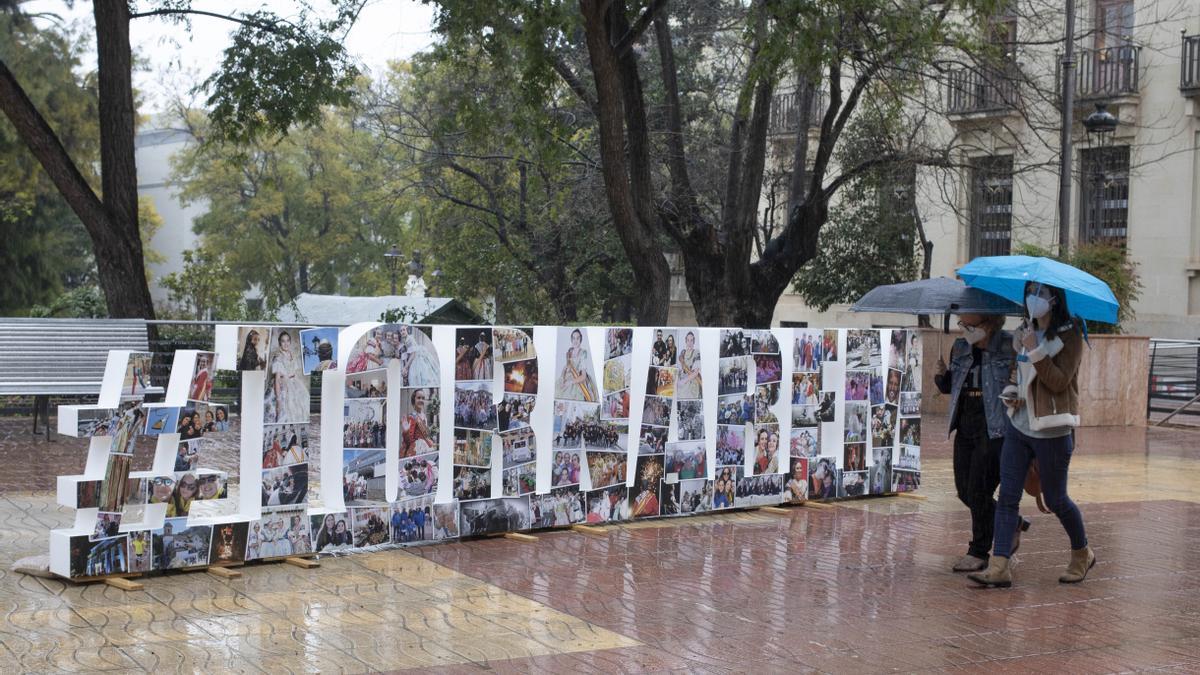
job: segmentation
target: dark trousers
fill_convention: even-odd
[[[958,428],[954,440],[953,468],[957,495],[961,502],[970,510],[972,521],[972,536],[967,554],[987,560],[992,547],[994,530],[996,503],[994,493],[1000,481],[1000,457],[1003,438],[989,438],[984,410],[979,400],[964,397],[960,408]]]
[[[1088,542],[1081,513],[1067,493],[1068,470],[1073,448],[1073,434],[1051,439],[1040,439],[1027,436],[1009,424],[1007,429],[1001,454],[1001,482],[996,514],[994,555],[1009,557],[1011,553],[1012,536],[1018,523],[1018,510],[1028,469],[1035,459],[1038,463],[1042,492],[1045,504],[1058,518],[1069,536],[1072,549],[1082,549]]]

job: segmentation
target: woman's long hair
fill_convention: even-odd
[[[1048,316],[1043,318],[1044,325],[1039,320],[1038,327],[1044,330],[1047,337],[1054,337],[1074,327],[1070,316],[1065,293],[1061,288],[1047,284],[1042,284],[1043,287],[1049,289],[1056,301],[1052,303]],[[1032,324],[1034,320],[1030,317],[1028,307],[1023,303],[1023,317]],[[1028,295],[1031,285],[1035,282],[1026,282],[1026,295]]]

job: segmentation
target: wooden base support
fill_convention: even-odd
[[[111,577],[104,580],[105,584],[125,591],[138,591],[144,589],[144,584],[140,582],[125,578],[119,577]]]
[[[288,557],[284,559],[285,563],[302,568],[307,569],[315,568],[320,566],[320,564],[317,560],[309,558],[293,557]]]
[[[910,492],[900,492],[895,494],[898,497],[909,499],[918,500],[928,500],[928,496]]]
[[[231,579],[239,578],[243,575],[241,571],[219,566],[210,566],[207,571],[211,574],[222,578]]]
[[[531,535],[522,533],[510,532],[503,535],[505,539],[527,543],[534,543],[538,541],[538,537]]]
[[[805,501],[802,505],[807,508],[820,509],[829,509],[836,508],[835,504],[831,504],[817,501]]]
[[[571,527],[572,531],[584,534],[601,537],[605,537],[608,535],[608,531],[599,527],[584,525],[575,525]]]
[[[790,509],[776,506],[764,506],[758,510],[768,513],[780,515],[790,515],[794,512]]]

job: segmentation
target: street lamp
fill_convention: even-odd
[[[438,290],[440,290],[440,283],[443,273],[440,268],[436,268],[431,273],[430,295],[434,294]]]
[[[1111,146],[1113,136],[1119,124],[1118,118],[1107,111],[1107,106],[1104,102],[1095,103],[1095,110],[1084,118],[1082,123],[1086,131],[1088,147],[1098,152],[1093,153],[1093,170],[1092,179],[1099,187],[1105,180],[1105,168],[1108,162],[1106,150]]]
[[[1084,208],[1089,208],[1092,222],[1088,225],[1089,229],[1099,227],[1100,215],[1104,197],[1102,191],[1110,186],[1108,172],[1111,160],[1109,153],[1113,137],[1119,124],[1118,118],[1107,111],[1107,106],[1104,102],[1095,103],[1095,110],[1082,120],[1086,133],[1087,144],[1090,150],[1089,157],[1088,175],[1083,175],[1082,179],[1091,183],[1091,189],[1085,201]]]
[[[1107,111],[1107,104],[1099,101],[1095,106],[1095,110],[1084,118],[1082,122],[1088,135],[1089,147],[1106,148],[1119,124],[1117,117]]]
[[[390,249],[384,254],[387,269],[389,269],[391,285],[391,295],[396,295],[396,278],[397,272],[405,257],[396,246],[392,245]]]

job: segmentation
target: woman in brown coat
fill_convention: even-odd
[[[1017,384],[1006,388],[1003,396],[1009,408],[1010,421],[1002,448],[1000,465],[1001,479],[995,518],[995,532],[992,555],[985,571],[970,574],[969,579],[986,586],[1003,587],[1012,586],[1010,560],[1013,536],[1018,522],[1018,508],[1029,467],[1036,459],[1040,475],[1042,492],[1048,507],[1055,513],[1069,536],[1072,552],[1067,571],[1058,580],[1063,583],[1076,583],[1084,579],[1097,559],[1089,545],[1081,513],[1067,494],[1068,471],[1074,443],[1074,428],[1079,425],[1077,376],[1083,351],[1082,331],[1069,315],[1065,294],[1057,287],[1030,282],[1026,284],[1026,320],[1017,333]]]

